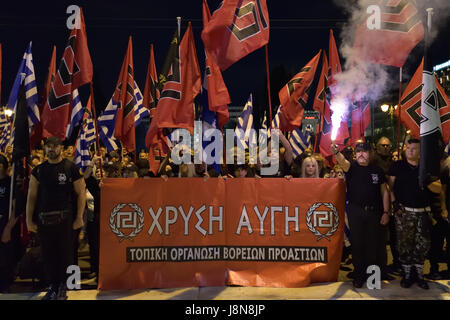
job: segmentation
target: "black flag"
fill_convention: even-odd
[[[431,15],[429,11],[428,24],[428,29],[425,38],[425,46],[424,63],[422,83],[421,117],[420,120],[420,139],[421,145],[419,169],[419,184],[422,189],[434,181],[439,180],[440,165],[440,161],[443,151],[442,131],[439,108],[440,110],[438,95],[432,65],[430,60],[427,55],[429,44],[429,39],[431,20]]]
[[[29,156],[30,152],[29,133],[29,128],[27,110],[28,110],[26,98],[24,82],[20,87],[15,113],[13,135],[14,133],[14,140],[13,155],[12,160],[14,163],[24,158]]]

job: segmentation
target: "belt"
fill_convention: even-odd
[[[422,213],[425,212],[431,212],[431,207],[429,206],[421,208],[413,208],[407,207],[403,207],[406,211]]]

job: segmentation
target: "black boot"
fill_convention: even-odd
[[[404,274],[402,279],[401,280],[400,284],[402,288],[410,288],[413,283],[413,281],[411,277],[411,265],[402,265],[403,271]]]
[[[429,288],[427,281],[424,279],[423,274],[423,265],[415,264],[416,272],[417,276],[417,280],[416,282],[419,287],[423,289],[428,290]]]

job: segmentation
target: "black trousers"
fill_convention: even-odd
[[[439,219],[436,224],[432,226],[431,233],[431,246],[429,254],[430,265],[430,269],[431,273],[439,271],[439,260],[440,260],[444,243],[445,238],[447,242],[447,246],[445,254],[445,261],[447,264],[447,268],[450,268],[450,224],[442,219]]]
[[[89,247],[90,255],[91,268],[91,272],[94,272],[98,274],[99,264],[99,223],[98,219],[93,220],[95,221],[90,221],[88,220],[87,224],[86,229],[88,236]]]
[[[380,222],[381,216],[381,212],[377,211],[366,211],[358,205],[352,204],[350,203],[348,207],[348,217],[352,247],[352,261],[354,268],[355,279],[365,279],[367,267],[371,265],[379,265],[379,250],[381,235],[381,227]]]
[[[24,255],[25,249],[20,240],[20,222],[18,222],[11,232],[11,238],[10,242],[6,243],[0,242],[0,292],[7,290],[15,278],[15,269],[19,261],[22,257]],[[2,235],[2,231],[0,231],[0,236]]]
[[[38,225],[38,232],[40,237],[42,254],[44,265],[45,274],[49,285],[56,286],[62,283],[66,284],[67,274],[67,267],[74,264],[74,256],[73,252],[74,234],[72,227],[73,223],[73,218],[69,216],[69,217],[63,220],[60,224],[48,226]]]

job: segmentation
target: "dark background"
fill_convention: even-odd
[[[70,31],[66,28],[66,19],[70,16],[66,12],[68,5],[76,4],[83,8],[88,38],[88,43],[94,67],[94,78],[96,105],[99,112],[104,109],[114,90],[125,53],[129,35],[133,37],[134,70],[137,83],[143,92],[149,56],[150,43],[154,43],[157,72],[160,72],[165,59],[174,30],[177,26],[176,16],[182,17],[181,33],[184,34],[188,20],[193,24],[198,57],[203,75],[204,61],[203,46],[200,35],[202,28],[202,0],[186,0],[146,1],[128,0],[52,1],[43,0],[39,1],[2,1],[0,8],[0,41],[3,46],[3,73],[1,103],[5,106],[18,67],[28,42],[33,41],[32,49],[38,90],[43,87],[53,45],[57,46],[57,68]],[[328,51],[329,29],[333,28],[339,48],[341,31],[348,18],[347,14],[330,0],[309,1],[287,0],[268,0],[271,29],[269,47],[269,54],[272,89],[272,109],[276,110],[278,103],[278,91],[295,74],[322,48]],[[242,59],[223,73],[224,79],[228,87],[233,105],[244,105],[250,93],[254,93],[255,103],[255,119],[260,118],[267,102],[265,52],[262,48]],[[430,52],[434,66],[450,59],[450,29],[448,21],[432,45]],[[419,44],[413,51],[404,68],[404,84],[408,81],[416,69],[423,54],[423,44]],[[208,0],[210,10],[214,10],[220,1],[216,0]],[[87,101],[88,88],[81,88],[83,104]],[[393,77],[398,77],[398,69],[387,67]],[[398,92],[398,88],[387,88],[387,95]]]

